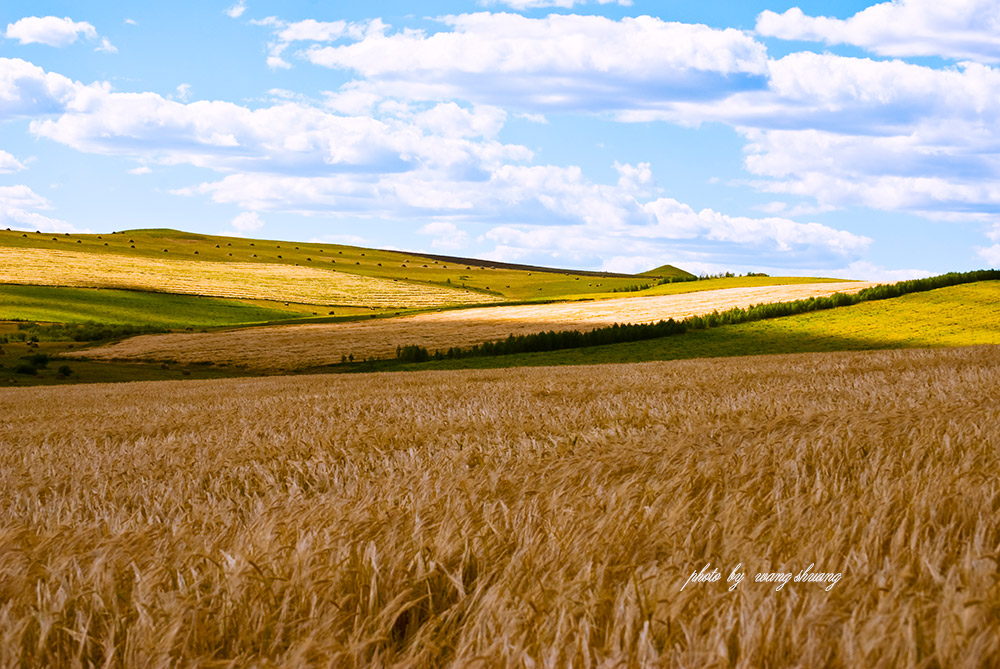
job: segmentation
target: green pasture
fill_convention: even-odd
[[[167,328],[214,327],[263,323],[303,317],[299,309],[264,307],[229,299],[124,290],[15,285],[0,285],[0,321],[24,321],[66,323],[94,322],[118,325],[151,325]]]

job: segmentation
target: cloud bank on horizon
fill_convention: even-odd
[[[160,219],[181,218],[200,231],[323,239],[594,269],[641,271],[668,262],[697,272],[738,271],[896,278],[1000,263],[1000,8],[983,0],[950,3],[904,0],[874,4],[845,17],[813,16],[799,6],[777,14],[761,3],[752,29],[678,19],[636,0],[486,0],[442,5],[425,17],[379,15],[379,2],[366,5],[369,15],[307,16],[316,6],[242,1],[215,6],[205,15],[214,39],[196,43],[171,79],[157,68],[157,18],[108,8],[92,16],[40,16],[44,2],[9,18],[0,55],[0,226],[24,229],[79,230],[98,220],[145,221],[141,203],[156,198]],[[97,202],[72,189],[93,165],[108,196]],[[207,12],[195,3],[179,12]]]

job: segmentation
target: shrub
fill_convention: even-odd
[[[21,362],[14,368],[14,372],[18,374],[34,376],[37,375],[37,369],[33,366],[26,362]]]
[[[50,359],[49,355],[45,353],[35,353],[28,357],[28,363],[34,367],[42,369],[46,368]]]

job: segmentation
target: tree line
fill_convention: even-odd
[[[1000,280],[1000,270],[980,270],[962,273],[950,273],[937,276],[874,286],[852,294],[836,293],[826,297],[816,297],[786,302],[763,304],[689,317],[679,321],[672,319],[643,324],[616,324],[583,332],[577,330],[551,331],[522,335],[511,335],[505,339],[464,347],[453,347],[431,353],[424,347],[413,345],[397,346],[397,359],[402,362],[422,362],[438,360],[507,355],[579,348],[652,339],[682,334],[688,331],[762,320],[898,297],[906,294],[926,291],[949,286],[989,280]]]

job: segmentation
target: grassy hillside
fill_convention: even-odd
[[[44,249],[78,253],[120,255],[138,258],[218,262],[234,262],[308,268],[424,286],[453,289],[457,293],[462,289],[511,301],[561,299],[588,294],[604,294],[636,284],[640,278],[625,276],[597,276],[587,273],[493,267],[488,262],[469,260],[458,263],[421,257],[415,254],[338,245],[251,239],[203,235],[172,230],[154,229],[129,231],[98,235],[79,235],[7,231],[0,231],[0,247]],[[674,276],[680,277],[688,274],[679,270]]]
[[[226,299],[137,291],[17,285],[0,285],[0,321],[8,320],[65,323],[99,322],[107,324],[134,325],[154,325],[166,328],[211,327],[261,323],[299,318],[303,316],[300,310],[289,307],[279,308]]]
[[[515,366],[596,364],[769,354],[1000,344],[1000,281],[983,281],[846,307],[774,319],[688,332],[681,335],[652,340],[571,350],[434,362],[399,366],[403,369],[493,368]]]
[[[740,307],[857,291],[871,285],[861,282],[847,282],[706,291],[673,296],[638,297],[539,304],[506,305],[423,313],[403,318],[375,319],[346,324],[316,324],[243,329],[203,334],[177,333],[135,338],[115,344],[78,352],[93,359],[121,359],[175,361],[190,363],[226,362],[269,371],[298,369],[339,363],[340,359],[395,358],[397,347],[415,345],[441,350],[506,338],[512,334],[531,334],[543,331],[590,329],[622,322],[646,323]]]
[[[375,306],[385,308],[422,308],[498,302],[499,297],[476,291],[352,274],[328,269],[277,263],[216,262],[174,257],[152,258],[118,254],[97,254],[68,250],[0,247],[0,281],[7,283],[120,288],[161,292],[294,302],[326,306]]]

